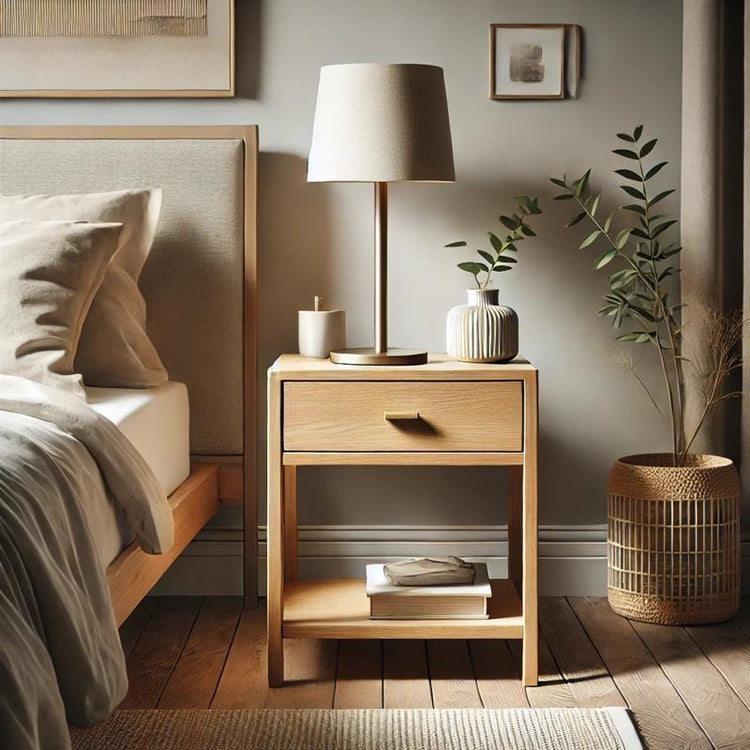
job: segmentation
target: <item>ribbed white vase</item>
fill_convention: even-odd
[[[467,290],[468,304],[455,307],[448,312],[446,323],[446,347],[448,355],[465,362],[485,363],[509,361],[518,354],[518,317],[513,309],[498,304],[498,289],[471,289]]]

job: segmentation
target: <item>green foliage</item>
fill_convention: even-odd
[[[469,261],[458,263],[458,268],[472,275],[479,289],[487,289],[493,274],[511,270],[517,259],[511,254],[518,252],[517,243],[527,238],[536,236],[536,232],[527,224],[528,216],[541,214],[537,199],[524,196],[519,196],[514,199],[517,203],[517,211],[509,216],[501,215],[498,220],[507,232],[498,234],[492,231],[488,232],[490,250],[481,249],[475,250],[482,261]],[[466,247],[468,242],[461,240],[445,244],[446,248]]]
[[[576,202],[575,212],[565,226],[572,227],[586,220],[591,227],[579,243],[579,248],[598,250],[593,265],[595,271],[607,269],[609,291],[603,295],[604,305],[598,313],[611,318],[617,341],[650,346],[658,356],[664,379],[665,396],[669,409],[675,463],[681,463],[689,446],[685,440],[684,379],[681,350],[682,338],[678,312],[681,306],[672,303],[672,296],[675,292],[672,281],[680,271],[675,262],[681,248],[676,241],[667,241],[666,236],[670,229],[676,229],[677,220],[655,212],[654,207],[673,193],[673,189],[655,192],[651,183],[668,163],[663,160],[650,165],[644,160],[655,150],[657,139],[643,140],[643,126],[639,125],[630,133],[618,133],[617,137],[628,145],[612,151],[626,163],[614,173],[626,181],[620,188],[633,201],[626,203],[603,220],[598,215],[602,195],[590,187],[591,169],[570,182],[567,177],[551,178],[551,182],[563,191],[553,199]],[[626,226],[616,231],[613,222],[625,213]],[[659,407],[649,391],[652,402]]]

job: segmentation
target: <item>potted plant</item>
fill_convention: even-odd
[[[494,274],[511,270],[517,262],[518,243],[536,234],[527,222],[529,216],[543,213],[538,205],[538,199],[525,196],[516,197],[517,211],[510,216],[502,215],[498,218],[504,229],[504,238],[492,231],[488,232],[490,248],[477,250],[478,260],[459,262],[458,268],[472,275],[477,287],[467,290],[468,304],[455,307],[448,312],[446,323],[446,352],[460,361],[485,363],[510,361],[518,354],[518,317],[513,309],[499,304],[499,289],[489,287]],[[462,240],[448,243],[445,248],[467,247],[467,242]]]
[[[668,162],[655,160],[656,139],[646,139],[641,124],[630,133],[618,133],[622,146],[613,151],[625,162],[615,173],[625,181],[620,188],[631,200],[605,217],[601,210],[601,193],[591,190],[591,169],[572,182],[564,177],[550,180],[563,191],[554,198],[575,204],[575,213],[565,226],[588,224],[588,231],[578,247],[598,249],[593,269],[606,272],[608,285],[600,315],[611,317],[618,341],[647,348],[658,359],[662,391],[659,396],[638,373],[631,357],[624,360],[656,409],[666,417],[672,452],[627,456],[616,461],[608,479],[608,593],[611,606],[617,613],[640,620],[665,624],[690,624],[720,621],[734,616],[739,606],[739,482],[736,469],[728,458],[690,453],[696,437],[719,404],[739,394],[729,389],[730,377],[741,365],[742,316],[738,313],[727,315],[706,309],[704,327],[705,353],[686,356],[684,352],[676,265],[681,249],[675,237],[679,223],[662,212],[663,201],[675,190],[654,190],[655,179]],[[703,400],[702,413],[694,424],[687,424],[686,393]]]

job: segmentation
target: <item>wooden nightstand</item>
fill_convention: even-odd
[[[271,687],[283,685],[283,638],[458,638],[490,638],[523,639],[523,685],[536,685],[538,676],[537,563],[537,370],[522,359],[506,365],[465,364],[432,354],[427,365],[392,367],[343,366],[293,355],[282,355],[269,370],[268,387],[268,600],[268,674]],[[302,465],[357,465],[413,465],[508,466],[510,475],[508,522],[508,579],[494,581],[489,620],[371,620],[363,579],[297,581],[296,467]]]

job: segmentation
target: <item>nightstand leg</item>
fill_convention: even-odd
[[[297,467],[293,465],[284,466],[284,533],[285,581],[295,581],[298,577],[298,537],[297,514]]]
[[[522,591],[522,580],[523,530],[522,523],[523,511],[522,507],[523,499],[523,470],[521,466],[510,466],[509,470],[508,503],[508,577],[514,584],[520,596]]]
[[[524,619],[524,632],[522,666],[522,678],[524,686],[535,686],[538,681],[538,584],[537,580],[538,542],[537,473],[537,432],[538,426],[537,403],[537,375],[534,373],[525,379],[525,441],[522,485],[523,503],[523,560],[522,583],[522,603]]]
[[[268,680],[270,688],[283,686],[284,672],[282,626],[283,620],[284,552],[284,469],[282,463],[281,422],[281,401],[280,382],[272,377],[269,381],[268,441],[267,546],[267,642]]]

